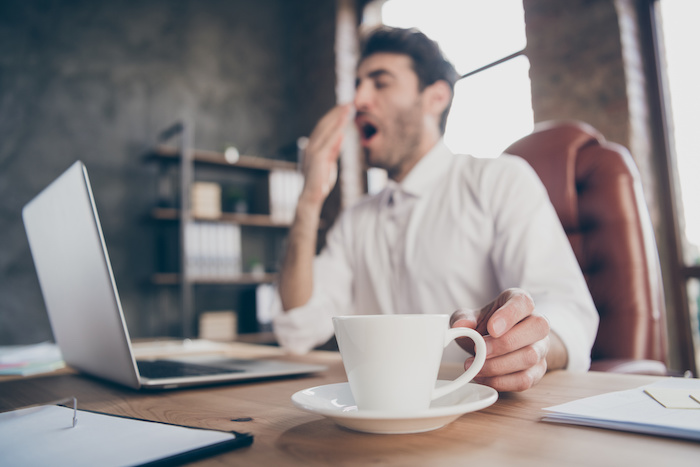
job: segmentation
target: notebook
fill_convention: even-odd
[[[25,206],[22,215],[31,251],[55,340],[61,350],[66,364],[87,374],[137,389],[147,388],[158,389],[307,374],[325,370],[323,366],[264,359],[233,359],[218,355],[174,356],[155,360],[143,360],[135,358],[100,223],[86,168],[81,161],[77,161]]]

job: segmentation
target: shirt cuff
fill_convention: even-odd
[[[565,347],[567,352],[567,365],[566,370],[576,372],[585,372],[589,370],[591,362],[590,356],[593,342],[595,338],[595,331],[594,329],[592,337],[583,322],[581,326],[577,326],[571,322],[571,315],[559,313],[555,310],[551,313],[544,307],[537,307],[537,314],[545,317],[549,322],[550,330],[558,335]],[[597,323],[594,328],[597,330]]]
[[[309,305],[291,309],[276,316],[273,322],[273,329],[278,342],[283,349],[292,354],[303,354],[328,341],[334,334],[334,330],[331,317],[322,312],[319,308]]]

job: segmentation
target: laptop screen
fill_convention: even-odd
[[[22,213],[31,251],[54,336],[67,364],[79,370],[132,387],[139,387],[138,377],[130,350],[130,342],[86,170],[81,162],[77,161],[25,206]]]
[[[22,214],[33,258],[55,339],[61,350],[65,361],[69,366],[89,374],[134,388],[149,387],[158,389],[232,381],[304,374],[324,370],[324,366],[267,360],[233,360],[227,357],[209,358],[170,358],[162,363],[171,376],[161,379],[139,375],[101,227],[86,168],[81,162],[77,161],[24,207]],[[143,364],[144,371],[160,373],[164,368],[152,362]]]

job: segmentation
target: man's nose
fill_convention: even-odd
[[[356,87],[354,100],[354,104],[355,108],[359,111],[363,110],[367,110],[371,104],[373,94],[370,83],[366,81],[361,81]]]

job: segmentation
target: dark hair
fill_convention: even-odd
[[[445,81],[449,86],[454,96],[454,86],[459,76],[454,67],[443,55],[437,43],[415,28],[406,29],[383,26],[371,31],[362,42],[360,52],[360,62],[376,53],[392,53],[406,55],[412,59],[413,67],[419,82],[419,91],[423,91],[427,87],[440,80]],[[444,134],[447,116],[451,105],[451,99],[441,117],[440,126],[440,131]]]

